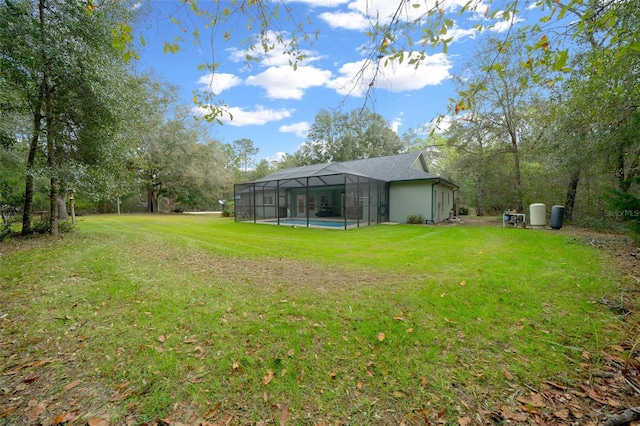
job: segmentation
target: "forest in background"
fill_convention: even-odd
[[[574,0],[566,4],[550,1],[535,3],[544,14],[539,24],[522,28],[501,39],[484,38],[465,72],[455,77],[459,93],[441,119],[438,128],[417,128],[400,135],[391,130],[388,120],[366,107],[354,111],[319,110],[304,145],[278,162],[256,161],[259,153],[249,138],[224,143],[206,135],[224,109],[213,105],[208,120],[194,120],[190,107],[176,103],[176,90],[152,74],[136,71],[135,29],[143,13],[124,2],[79,3],[56,0],[1,0],[0,9],[0,201],[5,226],[18,217],[23,235],[42,230],[57,234],[60,221],[67,221],[69,197],[73,194],[78,212],[114,212],[120,200],[122,211],[179,211],[220,209],[219,201],[232,199],[233,184],[260,178],[278,169],[329,161],[344,161],[423,149],[431,162],[430,171],[459,184],[459,205],[474,208],[478,215],[499,213],[507,209],[527,211],[529,204],[564,205],[566,218],[576,224],[600,228],[629,226],[632,232],[640,230],[640,115],[639,111],[640,5],[636,2]],[[404,60],[406,52],[383,42],[414,30],[423,33],[423,41],[415,45],[446,48],[446,31],[452,24],[431,8],[420,20],[396,21],[372,26],[371,37],[381,41],[377,51],[391,62]],[[267,13],[273,2],[256,0],[254,12],[232,2],[240,17],[262,16],[265,29],[275,24],[275,16]],[[502,2],[502,15],[516,14],[517,2]],[[288,52],[297,60],[304,61],[293,45]],[[257,39],[256,45],[271,48]]]

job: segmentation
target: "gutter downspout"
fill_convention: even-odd
[[[458,207],[456,201],[456,193],[459,189],[459,187],[456,187],[453,191],[453,202],[454,218],[458,216],[458,212],[459,208],[455,208]]]
[[[442,182],[440,178],[438,178],[437,182],[433,182],[431,190],[432,190],[431,207],[431,223],[434,224],[435,224],[434,215],[435,204],[434,195],[434,186]]]

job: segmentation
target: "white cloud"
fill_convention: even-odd
[[[371,25],[371,23],[363,14],[355,12],[326,12],[321,14],[318,16],[332,28],[339,28],[353,30],[367,30]]]
[[[238,77],[232,74],[222,73],[212,73],[202,76],[198,79],[197,84],[204,86],[204,90],[206,90],[215,94],[218,95],[225,90],[229,89],[242,83],[242,80]]]
[[[270,156],[264,158],[269,162],[279,162],[288,154],[284,152],[276,152],[276,153]]]
[[[390,123],[390,127],[394,132],[398,133],[398,131],[399,127],[403,124],[403,120],[400,115],[399,117],[397,117]]]
[[[285,36],[288,34],[277,34],[272,31],[268,31],[267,36],[268,44],[274,48],[265,53],[262,49],[261,42],[257,37],[254,41],[255,45],[255,50],[251,51],[238,49],[233,47],[225,49],[228,53],[228,58],[232,61],[237,63],[247,61],[247,53],[255,58],[259,58],[258,64],[265,67],[274,66],[286,65],[290,66],[290,61],[296,59],[285,51],[285,46],[292,41]],[[314,51],[305,49],[301,49],[297,54],[305,55],[304,62],[309,63],[320,59],[318,53]],[[280,41],[277,41],[279,38],[284,38]]]
[[[289,125],[284,125],[279,128],[279,131],[283,133],[294,133],[298,137],[302,138],[306,138],[307,135],[310,128],[309,122],[299,122]]]
[[[276,67],[272,67],[257,75],[246,78],[246,85],[258,86],[264,88],[267,92],[267,96],[272,99],[292,99],[301,100],[304,94],[304,90],[313,87],[322,86],[329,82],[332,75],[330,71],[320,69],[308,66],[304,66],[298,67],[296,71],[290,65],[283,65]]]
[[[251,125],[263,125],[268,123],[282,120],[282,119],[291,117],[295,110],[282,108],[277,110],[269,109],[259,105],[252,110],[240,107],[228,107],[224,109],[224,113],[218,118],[224,123],[236,127],[241,127]],[[193,111],[195,115],[204,116],[210,112],[208,109],[201,107],[194,107]]]
[[[525,20],[516,16],[512,16],[510,20],[500,20],[493,24],[487,27],[492,31],[498,33],[502,33],[508,31],[512,27],[519,23]],[[497,18],[500,19],[500,15],[498,15]]]
[[[456,13],[468,4],[468,0],[449,0],[445,1],[429,0],[415,0],[408,2],[402,2],[386,0],[353,0],[348,5],[349,12],[327,12],[320,14],[320,18],[333,28],[338,28],[361,31],[372,27],[373,23],[388,24],[394,16],[402,22],[425,19],[430,11],[437,7],[447,13]],[[484,13],[488,6],[481,0],[476,0],[467,8],[472,14],[474,10]],[[398,11],[399,4],[403,5]]]
[[[449,130],[454,120],[459,119],[450,115],[443,115],[436,118],[429,123],[425,124],[424,128],[426,133],[430,133],[432,130],[436,133],[443,133]]]
[[[328,85],[342,95],[364,96],[373,80],[375,88],[388,90],[396,93],[406,91],[418,90],[430,85],[436,85],[449,78],[449,71],[452,65],[446,55],[440,53],[430,56],[426,56],[420,63],[417,68],[413,65],[408,64],[408,58],[401,64],[395,61],[384,67],[382,63],[374,82],[375,64],[365,60],[344,64],[339,70],[341,76],[331,81]]]
[[[301,3],[306,4],[311,6],[324,7],[334,7],[343,4],[347,3],[351,0],[290,0],[291,3]]]
[[[475,39],[475,35],[479,34],[479,30],[474,28],[466,29],[461,28],[454,24],[453,28],[448,29],[446,34],[441,37],[441,39],[447,39],[451,38],[453,42],[460,42],[467,38]]]

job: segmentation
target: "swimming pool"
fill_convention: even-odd
[[[310,227],[311,226],[320,227],[343,228],[345,227],[345,221],[327,220],[309,219],[308,223]],[[307,219],[287,218],[285,219],[280,219],[280,225],[286,225],[307,226]],[[346,224],[347,227],[357,225],[357,221],[347,221]],[[265,221],[268,223],[277,224],[278,220],[274,218],[273,220]]]

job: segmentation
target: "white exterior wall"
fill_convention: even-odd
[[[447,186],[440,184],[436,184],[433,189],[434,201],[434,221],[437,222],[443,221],[449,218],[450,211],[453,209],[454,200],[454,196],[453,189]]]
[[[453,189],[442,184],[432,185],[438,180],[432,181],[425,181],[395,182],[390,183],[389,204],[389,221],[397,223],[407,223],[407,216],[421,214],[423,221],[430,221],[439,222],[448,219],[450,211],[453,207],[454,199]],[[432,196],[433,198],[433,211],[432,208]]]
[[[407,216],[419,214],[422,215],[423,220],[427,220],[431,218],[431,185],[423,181],[413,181],[409,182],[393,182],[390,184],[389,197],[389,218],[390,222],[399,223],[407,223]]]

